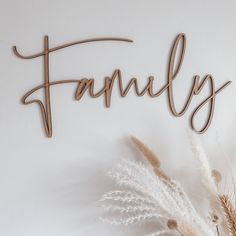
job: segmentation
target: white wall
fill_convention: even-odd
[[[189,176],[194,169],[186,132],[189,128],[188,121],[192,110],[205,96],[198,96],[185,116],[178,119],[172,116],[167,105],[166,94],[156,99],[145,97],[139,98],[131,93],[125,98],[120,98],[116,91],[112,98],[112,105],[110,109],[104,107],[103,98],[93,99],[86,96],[79,102],[73,99],[75,85],[64,85],[52,88],[53,138],[46,138],[44,132],[38,107],[34,105],[25,106],[20,103],[20,99],[24,93],[42,82],[42,59],[22,60],[13,55],[11,47],[16,44],[22,53],[29,54],[42,50],[44,34],[49,34],[51,47],[64,43],[81,39],[100,36],[118,36],[131,38],[135,41],[133,45],[110,43],[100,43],[73,47],[51,54],[51,80],[78,79],[85,77],[95,77],[97,86],[102,85],[104,76],[110,75],[114,69],[121,68],[125,81],[134,76],[138,77],[140,84],[144,85],[147,77],[151,74],[158,77],[157,87],[164,84],[168,55],[172,41],[178,33],[183,32],[187,34],[187,49],[181,73],[176,82],[176,101],[180,105],[189,90],[192,78],[196,73],[202,76],[210,73],[214,75],[217,87],[230,79],[234,82],[216,98],[216,108],[212,125],[205,134],[199,136],[211,157],[213,165],[227,167],[225,159],[216,142],[218,134],[222,146],[232,160],[235,153],[235,120],[236,116],[235,99],[236,57],[235,0],[218,1],[214,0],[181,0],[175,1],[165,0],[121,0],[117,1],[109,0],[92,1],[88,0],[40,0],[0,0],[0,164],[0,236],[59,236],[92,235],[128,235],[128,229],[110,227],[97,220],[101,214],[97,201],[103,192],[113,187],[105,175],[111,166],[122,157],[132,156],[132,152],[127,145],[124,138],[130,134],[136,135],[149,144],[159,155],[169,173],[183,181],[186,186],[193,184]],[[194,187],[190,187],[188,191],[198,193]]]

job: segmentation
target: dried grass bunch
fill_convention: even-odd
[[[205,217],[200,215],[192,204],[190,199],[185,192],[179,183],[168,176],[161,167],[161,163],[157,156],[142,142],[135,137],[131,137],[131,140],[134,145],[142,154],[149,164],[142,162],[123,160],[108,174],[119,186],[118,190],[108,192],[103,195],[101,200],[103,209],[112,216],[101,219],[114,225],[128,225],[150,221],[150,220],[158,222],[158,229],[147,236],[171,235],[192,236],[236,236],[236,211],[233,197],[226,194],[221,193],[220,185],[222,177],[219,171],[211,168],[205,152],[199,144],[195,137],[191,137],[192,148],[194,155],[198,161],[201,172],[202,178],[207,194],[207,198],[209,202],[209,215]]]

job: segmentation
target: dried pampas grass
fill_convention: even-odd
[[[161,164],[158,158],[154,152],[150,149],[149,148],[149,147],[142,142],[140,140],[133,136],[131,136],[131,140],[133,143],[137,148],[149,162],[152,166],[154,168],[160,168],[160,164]]]
[[[192,236],[236,236],[236,211],[234,206],[227,195],[221,194],[220,186],[222,178],[221,173],[215,169],[211,169],[207,156],[201,146],[195,138],[191,138],[191,143],[193,152],[198,163],[202,181],[205,187],[207,194],[206,196],[209,200],[209,213],[210,217],[200,215],[191,202],[191,201],[179,183],[168,176],[161,168],[161,162],[155,153],[146,145],[140,140],[135,137],[131,137],[132,143],[147,161],[147,164],[140,162],[127,160],[123,160],[108,174],[118,186],[118,189],[104,194],[101,199],[102,206],[108,215],[102,218],[103,221],[115,225],[129,225],[151,221],[158,222],[158,227],[155,232],[146,235],[148,236],[169,235]],[[151,170],[147,165],[151,166]]]
[[[170,182],[170,178],[165,174],[161,168],[161,163],[158,158],[156,154],[146,145],[140,140],[137,138],[133,136],[131,136],[131,140],[136,147],[143,155],[153,168],[155,174],[161,178],[165,179],[165,180]]]
[[[235,207],[231,202],[228,196],[226,195],[221,195],[223,196],[219,196],[219,197],[223,211],[225,215],[226,220],[229,232],[231,236],[236,236],[236,212]]]

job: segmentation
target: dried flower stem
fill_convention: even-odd
[[[218,225],[216,225],[217,236],[220,236],[219,229]]]
[[[146,157],[149,162],[153,167],[158,168],[160,167],[160,162],[158,158],[153,151],[148,148],[144,143],[135,137],[131,136],[131,139],[132,141],[141,153]]]
[[[179,230],[177,221],[172,219],[171,219],[167,221],[167,225],[169,229],[177,231],[181,236],[186,236]]]
[[[156,175],[162,178],[168,182],[172,182],[171,181],[170,177],[166,175],[160,167],[161,165],[161,163],[155,153],[147,146],[141,141],[135,137],[131,136],[131,139],[133,143],[134,143],[137,148],[143,155],[151,165],[152,166],[154,171]]]
[[[230,234],[230,235],[235,236],[236,236],[236,211],[231,202],[228,196],[226,195],[221,195],[223,196],[219,196],[220,202],[224,212],[226,220]]]
[[[182,236],[197,236],[197,235],[193,229],[190,225],[184,222],[178,223],[176,220],[170,219],[167,222],[167,227],[171,230],[175,230],[177,232]]]

